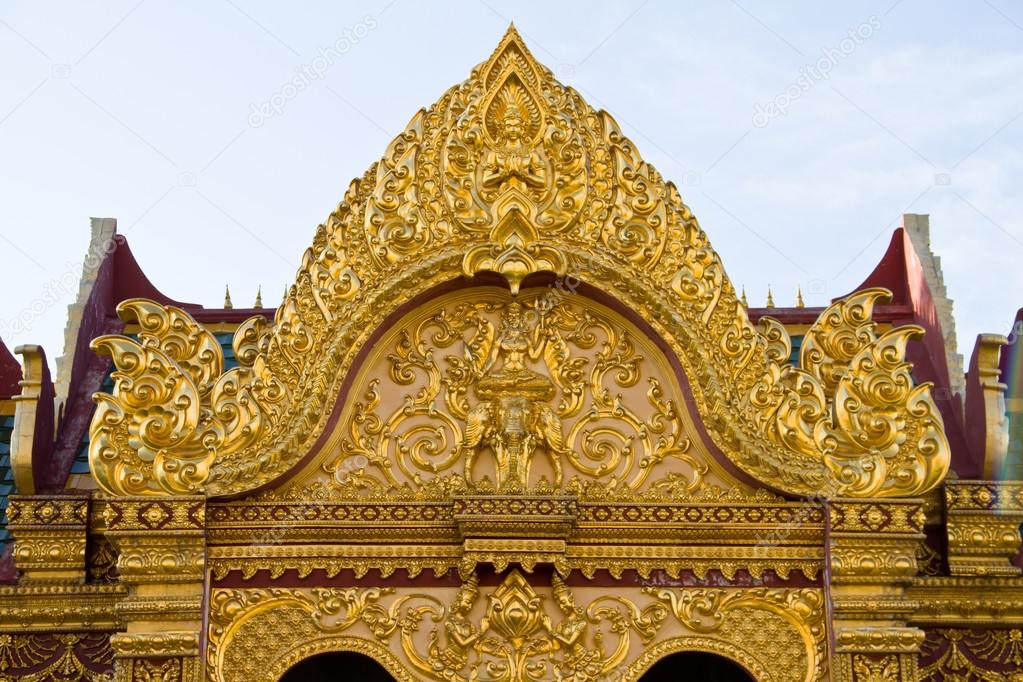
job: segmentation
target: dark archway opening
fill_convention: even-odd
[[[313,656],[298,663],[287,671],[279,682],[335,682],[339,680],[358,680],[358,682],[394,682],[394,678],[376,661],[365,655],[348,652],[337,652]]]
[[[754,682],[752,677],[739,665],[726,658],[703,652],[681,652],[669,656],[660,660],[640,678],[640,682],[682,682],[687,681],[702,682],[712,680],[716,682]]]

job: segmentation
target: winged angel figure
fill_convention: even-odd
[[[469,366],[477,368],[474,389],[480,402],[468,411],[462,446],[466,481],[471,483],[473,465],[480,446],[490,446],[496,458],[497,484],[500,492],[521,492],[527,489],[532,456],[538,448],[544,448],[550,457],[554,473],[554,485],[560,487],[563,479],[561,458],[564,453],[562,422],[549,402],[555,395],[555,387],[551,379],[528,368],[525,362],[539,358],[554,331],[548,330],[545,324],[545,307],[538,301],[536,322],[530,330],[521,303],[513,302],[508,305],[502,318],[499,331],[486,357],[477,357],[467,344],[465,352]]]

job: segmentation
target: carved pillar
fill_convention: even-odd
[[[905,625],[916,607],[906,596],[906,588],[917,572],[916,550],[923,537],[924,512],[921,500],[840,499],[829,502],[829,586],[832,604],[835,680],[845,682],[882,681],[889,682],[917,680],[917,655],[924,636],[924,631]]]
[[[170,682],[197,682],[203,678],[199,649],[206,556],[205,535],[205,498],[200,496],[175,497],[120,497],[105,499],[106,534],[119,551],[118,568],[121,582],[129,586],[129,595],[118,607],[127,627],[126,632],[113,636],[111,641],[115,654],[116,678],[118,682],[158,679]]]
[[[82,583],[85,579],[86,566],[85,562],[89,501],[89,496],[64,496],[60,495],[38,496],[10,496],[9,529],[14,537],[14,560],[23,581],[59,583]]]
[[[949,480],[944,484],[948,539],[948,556],[950,572],[955,576],[1019,576],[1022,569],[1009,563],[1020,549],[1021,541],[1020,526],[1023,521],[1023,483],[1016,481],[1006,482]]]

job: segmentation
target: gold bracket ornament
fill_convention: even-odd
[[[471,248],[462,260],[463,271],[468,277],[484,271],[492,271],[502,275],[508,282],[512,295],[518,294],[522,280],[530,274],[548,271],[562,277],[567,273],[566,257],[558,249],[541,243],[533,220],[522,211],[529,205],[522,193],[515,190],[509,190],[508,195],[502,199],[501,206],[494,206],[501,216],[490,235],[490,243]]]
[[[755,418],[765,439],[813,459],[828,472],[818,495],[856,497],[916,496],[934,488],[944,477],[950,464],[950,451],[940,415],[931,395],[929,382],[915,386],[905,357],[907,342],[923,333],[923,329],[911,324],[877,335],[871,316],[875,303],[890,300],[892,293],[881,288],[864,289],[832,304],[818,318],[803,338],[798,368],[786,362],[792,345],[784,326],[771,318],[761,319],[761,336],[767,344],[768,370],[749,394],[749,403],[758,413]]]
[[[15,539],[13,555],[23,581],[80,584],[85,579],[89,500],[87,496],[49,495],[20,496],[11,496],[8,512],[10,530]]]
[[[143,327],[138,343],[120,336],[96,339],[96,350],[111,355],[117,368],[113,395],[100,395],[91,428],[90,461],[100,487],[115,494],[178,494],[239,495],[270,484],[295,467],[324,433],[346,377],[376,330],[411,301],[468,274],[490,270],[503,274],[513,292],[533,272],[567,273],[595,287],[646,322],[676,358],[691,387],[692,404],[714,445],[741,471],[775,489],[789,494],[893,497],[923,494],[940,483],[949,466],[949,448],[928,384],[914,386],[905,357],[906,343],[921,330],[907,326],[878,335],[870,318],[871,306],[886,295],[878,289],[858,293],[829,307],[809,332],[797,367],[786,362],[790,342],[779,322],[765,321],[759,332],[751,323],[710,242],[674,186],[643,160],[609,114],[594,109],[534,59],[512,28],[489,59],[415,118],[364,176],[354,181],[337,210],[320,226],[273,324],[246,322],[235,335],[239,367],[224,372],[219,347],[183,310],[138,300],[123,302],[120,314]]]

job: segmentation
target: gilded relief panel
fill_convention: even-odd
[[[6,633],[0,633],[0,680],[20,680],[24,682],[48,682],[52,681],[75,682],[108,682],[112,679],[113,667],[113,652],[110,646],[110,633],[99,632],[41,633]]]
[[[583,492],[591,484],[622,492],[660,491],[676,499],[692,496],[699,489],[718,491],[737,487],[737,483],[699,441],[674,371],[653,341],[619,314],[560,285],[530,289],[513,298],[504,288],[482,287],[443,295],[405,316],[377,342],[348,393],[339,423],[311,465],[300,475],[288,496],[377,497],[398,489],[427,487],[443,493],[470,491],[513,494],[538,490]]]
[[[556,576],[545,586],[533,586],[514,569],[496,586],[482,587],[474,574],[458,588],[431,589],[374,587],[277,589],[215,589],[212,594],[207,664],[209,677],[219,681],[276,679],[302,658],[329,651],[353,650],[374,657],[399,680],[526,682],[557,679],[580,681],[602,679],[636,680],[663,655],[692,649],[714,653],[736,661],[757,680],[804,682],[823,679],[827,676],[823,596],[819,589],[628,587],[609,594],[607,588],[568,586]]]
[[[947,628],[928,630],[920,655],[920,678],[922,682],[937,682],[941,680],[957,680],[963,682],[1018,682],[1023,679],[1023,630],[1017,627],[1004,629],[992,628]]]

